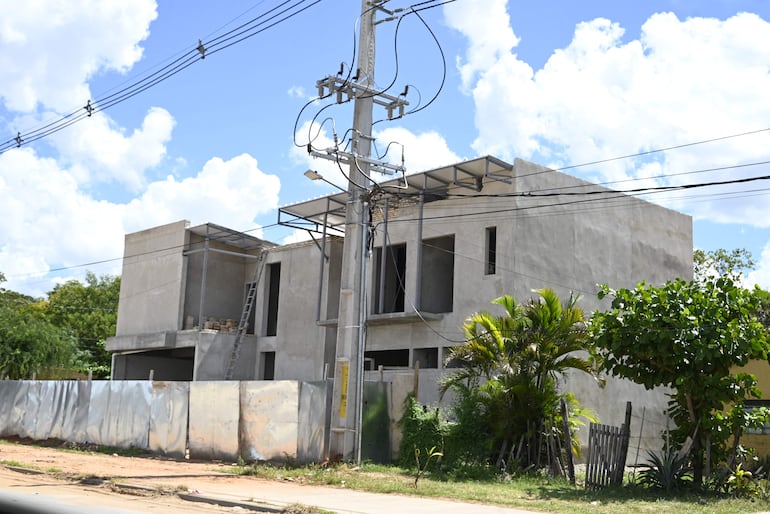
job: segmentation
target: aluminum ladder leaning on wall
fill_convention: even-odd
[[[248,321],[252,311],[255,301],[259,283],[265,266],[265,258],[267,251],[261,251],[257,260],[253,276],[251,281],[248,285],[247,293],[240,319],[238,324],[234,343],[227,369],[225,375],[225,380],[231,380],[234,373],[236,363],[239,357],[242,339],[245,334],[248,327]]]

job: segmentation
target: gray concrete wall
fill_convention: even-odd
[[[209,246],[210,250],[206,259],[206,285],[202,316],[204,321],[208,318],[217,321],[230,319],[236,322],[240,319],[245,293],[245,285],[252,277],[246,273],[254,269],[255,261],[230,254],[217,253],[216,249],[240,253],[248,253],[217,241],[210,241]],[[184,319],[191,315],[196,327],[201,316],[201,297],[205,252],[195,252],[187,256],[187,274],[184,307]],[[190,234],[190,247],[194,249],[204,248],[204,238],[195,234]]]
[[[196,350],[193,380],[200,381],[210,381],[221,380],[225,377],[233,351],[236,335],[210,331],[203,331],[198,334],[198,341],[196,345]],[[231,380],[257,380],[257,339],[252,336],[245,336],[241,340]]]
[[[116,336],[159,332],[180,329],[179,320],[184,278],[184,259],[182,255],[188,221],[180,221],[173,223],[126,235],[125,240],[123,265]]]
[[[279,299],[277,331],[275,337],[258,337],[257,352],[276,351],[275,372],[275,380],[294,379],[301,376],[303,380],[311,381],[323,379],[324,365],[329,358],[329,347],[330,341],[327,328],[316,323],[321,252],[314,243],[301,243],[271,250],[267,257],[267,264],[281,262],[281,275]],[[265,299],[267,289],[263,289],[256,307],[258,315],[256,321],[260,335],[265,321],[266,310]],[[336,288],[329,286],[330,265],[324,267],[324,276],[322,297],[338,297],[339,292],[332,293],[332,289],[338,289],[338,277],[331,279],[337,283]],[[339,254],[334,245],[327,245],[327,251],[334,255]],[[339,273],[339,265],[335,268],[331,268],[331,274]]]
[[[533,296],[532,289],[552,287],[564,298],[572,292],[582,296],[580,304],[587,315],[600,306],[596,296],[597,284],[606,283],[613,287],[632,286],[642,280],[657,284],[678,276],[690,279],[692,264],[692,230],[690,217],[635,198],[592,200],[583,204],[571,204],[562,197],[547,196],[535,198],[524,197],[451,199],[429,203],[424,206],[423,239],[455,235],[453,312],[445,313],[440,321],[374,325],[368,328],[368,349],[375,350],[452,345],[463,340],[462,323],[469,314],[481,310],[494,310],[489,301],[503,294],[511,294],[522,302]],[[528,162],[516,160],[515,175],[524,177],[509,185],[501,182],[486,182],[481,194],[490,195],[535,191],[544,194],[566,191],[597,190],[601,188],[564,174],[550,171]],[[407,243],[406,297],[405,310],[409,311],[418,294],[417,207],[407,207],[391,218],[388,231],[391,244]],[[497,272],[493,275],[484,275],[485,228],[497,226]],[[370,262],[370,284],[375,284],[376,263]],[[371,306],[376,292],[369,290]],[[423,252],[424,259],[430,259],[430,253]],[[467,189],[457,191],[467,194]]]
[[[463,341],[462,324],[467,316],[479,310],[501,311],[489,301],[503,294],[511,294],[522,303],[534,295],[532,289],[551,287],[565,299],[572,292],[582,297],[580,304],[587,316],[602,306],[596,296],[597,284],[606,283],[613,287],[630,287],[642,280],[655,284],[677,277],[692,278],[692,226],[690,217],[635,198],[613,194],[574,198],[592,200],[574,203],[560,196],[449,199],[424,205],[423,239],[455,235],[453,310],[437,321],[426,321],[413,317],[411,321],[397,324],[370,324],[367,333],[367,349],[378,351],[411,348],[410,365],[414,362],[414,348],[438,347],[440,356],[444,356],[445,349]],[[561,388],[574,392],[583,405],[595,411],[603,423],[622,423],[626,400],[634,401],[636,417],[645,408],[648,419],[642,441],[652,448],[659,439],[666,399],[663,390],[647,391],[629,382],[611,379],[603,390],[591,377],[574,375]],[[546,194],[603,189],[570,176],[517,159],[514,173],[522,178],[509,185],[501,182],[485,182],[482,195],[503,195],[518,192]],[[406,312],[417,297],[417,260],[418,208],[405,207],[392,219],[388,231],[391,244],[407,243]],[[497,269],[494,275],[484,275],[486,227],[497,226]],[[429,383],[432,371],[422,371],[420,401],[431,403],[438,402],[438,386]],[[370,262],[370,284],[375,284],[376,263]],[[430,254],[424,251],[422,259],[430,259]],[[468,189],[457,190],[468,195]]]

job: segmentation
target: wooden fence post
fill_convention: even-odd
[[[572,443],[568,415],[568,411],[565,400],[561,399],[560,403],[563,422],[563,426],[565,445],[565,450],[568,468],[568,474],[571,485],[575,485],[575,473],[572,452]]]

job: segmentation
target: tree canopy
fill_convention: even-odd
[[[732,275],[736,277],[745,271],[753,270],[755,265],[751,252],[743,248],[728,250],[720,248],[716,250],[706,251],[699,249],[695,249],[693,253],[693,275],[696,280],[702,280],[712,277],[716,277],[728,275]]]
[[[712,460],[716,462],[727,457],[727,441],[737,428],[759,421],[748,419],[742,407],[744,400],[760,396],[755,377],[747,373],[736,373],[734,368],[754,359],[767,360],[770,349],[764,328],[755,315],[759,301],[757,295],[739,285],[731,273],[716,277],[707,277],[691,281],[673,280],[658,288],[641,282],[636,288],[614,290],[605,285],[600,288],[599,298],[612,297],[611,308],[604,312],[595,312],[591,322],[591,332],[606,371],[614,375],[626,378],[650,388],[663,385],[672,388],[670,413],[677,426],[672,432],[672,442],[681,448],[689,437],[692,442],[693,460],[696,482],[702,479],[704,450],[710,440]]]
[[[120,278],[108,275],[97,277],[93,272],[87,272],[84,284],[74,279],[57,285],[48,294],[48,300],[43,304],[44,317],[53,324],[68,330],[76,337],[85,368],[94,372],[95,376],[108,376],[110,365],[110,355],[105,348],[106,339],[115,335],[117,319],[117,310],[120,288]]]
[[[34,373],[43,376],[50,370],[64,368],[63,376],[77,372],[85,373],[91,371],[97,377],[108,377],[110,369],[110,355],[105,349],[106,338],[115,334],[120,277],[106,276],[99,277],[88,271],[84,284],[74,279],[54,287],[46,301],[4,288],[0,288],[0,369],[0,375],[15,378],[28,378]],[[0,284],[6,277],[0,272]]]
[[[15,307],[3,304],[0,307],[0,378],[21,379],[29,379],[35,374],[40,378],[56,376],[62,370],[71,369],[77,351],[75,339],[66,332],[36,315],[32,309]]]

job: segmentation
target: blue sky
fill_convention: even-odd
[[[265,22],[254,35],[208,56],[147,90],[49,136],[0,153],[0,267],[9,288],[40,296],[60,281],[86,273],[119,273],[124,234],[185,218],[196,224],[211,221],[280,242],[302,237],[275,225],[278,206],[331,192],[330,186],[307,180],[302,173],[311,166],[338,183],[345,182],[330,162],[309,158],[304,148],[311,133],[317,146],[331,143],[335,130],[341,138],[353,121],[350,105],[324,107],[326,103],[313,103],[316,80],[351,67],[360,0],[231,1],[175,0],[83,0],[76,2],[31,1],[4,6],[0,37],[0,143],[37,128],[129,86],[196,48],[256,18]],[[768,2],[746,0],[614,2],[463,0],[423,4],[418,16],[409,11],[410,2],[389,0],[387,8],[407,8],[402,20],[378,24],[376,83],[400,94],[408,83],[411,107],[430,105],[403,119],[374,126],[380,152],[392,141],[403,147],[408,171],[415,172],[488,153],[511,162],[518,157],[557,168],[610,159],[607,163],[571,168],[565,172],[622,188],[722,181],[770,175],[770,137],[770,15]],[[770,227],[767,180],[654,195],[649,199],[694,216],[694,245],[706,249],[746,247],[759,264],[746,280],[770,289]],[[269,13],[294,5],[290,18],[269,27]],[[677,146],[681,148],[624,159],[613,158]]]

